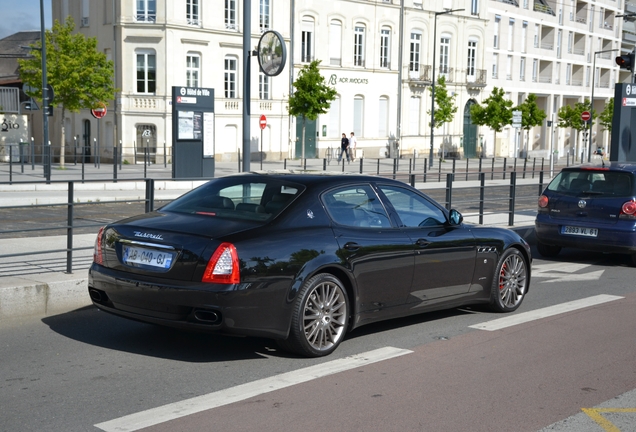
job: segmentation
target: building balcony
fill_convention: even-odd
[[[519,7],[519,4],[517,0],[495,0],[495,1],[511,5],[515,5],[513,6]]]
[[[555,13],[551,7],[546,3],[541,2],[541,0],[537,1],[535,1],[533,9],[536,13],[537,12],[543,13],[555,16]]]
[[[408,68],[408,79],[411,85],[418,86],[430,85],[432,82],[432,65],[420,65],[417,69]]]
[[[468,88],[484,88],[487,84],[487,70],[483,69],[476,69],[472,75],[467,73],[466,78],[466,84]]]

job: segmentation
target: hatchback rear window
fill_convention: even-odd
[[[627,197],[633,195],[633,176],[629,173],[604,170],[583,170],[579,171],[563,171],[557,175],[553,181],[548,185],[547,190],[569,195],[577,196],[582,194],[589,195],[616,197]]]
[[[261,221],[266,221],[276,216],[301,193],[304,187],[298,184],[260,177],[243,177],[223,178],[211,181],[177,199],[161,208],[161,211],[166,211],[235,219]]]

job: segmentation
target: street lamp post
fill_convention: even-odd
[[[447,14],[458,11],[464,11],[465,9],[461,9],[450,9],[443,11],[434,13],[434,23],[433,46],[432,78],[431,91],[432,89],[431,104],[431,123],[430,140],[429,163],[429,167],[432,168],[434,164],[433,162],[434,142],[434,133],[435,121],[434,117],[435,113],[435,80],[436,58],[436,45],[437,43],[436,36],[437,16]]]
[[[592,73],[591,90],[590,113],[590,133],[588,147],[588,151],[587,160],[589,163],[591,159],[592,135],[591,136],[594,120],[594,110],[593,106],[594,102],[595,75],[596,56],[599,54],[618,51],[618,49],[611,49],[607,50],[598,51],[594,52],[593,66]]]

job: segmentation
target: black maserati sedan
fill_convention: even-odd
[[[454,209],[449,211],[421,192],[400,181],[365,175],[314,173],[285,171],[245,173],[214,179],[180,197],[156,211],[129,218],[101,227],[95,243],[94,261],[89,271],[88,290],[95,307],[123,317],[166,326],[228,334],[274,338],[282,349],[308,357],[327,356],[339,346],[347,332],[368,323],[430,311],[482,303],[499,312],[516,311],[529,289],[531,257],[529,244],[512,230],[464,224],[462,215]]]

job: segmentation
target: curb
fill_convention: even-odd
[[[88,278],[70,280],[45,283],[33,283],[26,285],[0,288],[0,319],[11,318],[34,315],[46,316],[87,306],[92,304],[87,290]]]

